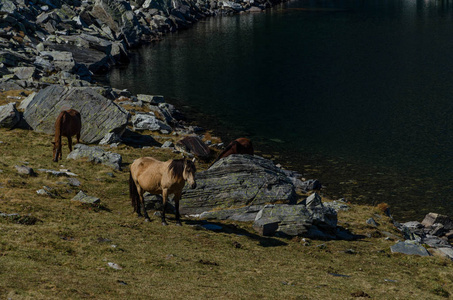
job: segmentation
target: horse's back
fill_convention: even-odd
[[[58,131],[62,134],[60,135],[69,136],[79,134],[81,130],[81,116],[79,112],[73,109],[70,109],[68,110],[61,111],[55,123],[56,132]]]
[[[252,143],[250,139],[246,138],[239,138],[235,141],[238,142],[241,146],[241,150],[238,149],[238,153],[241,154],[247,154],[254,155],[254,151]]]
[[[219,156],[216,160],[216,161],[222,158],[224,158],[232,154],[247,154],[254,155],[254,150],[252,144],[252,142],[247,138],[238,138],[230,143],[225,149]]]
[[[160,191],[162,177],[165,170],[167,168],[168,162],[163,162],[156,159],[152,157],[142,157],[137,159],[131,164],[130,171],[133,178],[141,187],[148,191],[152,190],[156,192]]]
[[[184,187],[185,181],[182,176],[175,176],[169,167],[173,160],[164,161],[164,162],[151,157],[141,157],[133,162],[130,169],[133,180],[143,189],[153,194],[160,194],[164,188],[166,190],[171,194],[179,191]]]

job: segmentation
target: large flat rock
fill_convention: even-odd
[[[244,206],[257,205],[269,203],[295,203],[297,199],[293,184],[286,174],[273,164],[273,162],[257,156],[245,155],[231,155],[216,162],[210,169],[196,174],[197,188],[192,190],[187,187],[183,190],[183,195],[181,201],[181,213],[188,214],[196,214],[215,209],[226,209]]]
[[[33,130],[39,132],[43,132],[49,134],[53,134],[55,121],[60,111],[72,108],[80,112],[82,119],[82,124],[81,139],[87,143],[94,143],[100,141],[108,132],[115,132],[121,134],[126,127],[129,116],[128,112],[110,100],[104,97],[91,88],[72,88],[59,85],[52,85],[38,92],[28,104],[24,113],[24,118]]]

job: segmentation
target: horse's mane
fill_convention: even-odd
[[[189,173],[194,173],[196,170],[195,164],[192,161],[183,159],[174,159],[170,164],[168,168],[168,169],[172,174],[174,177],[181,178],[183,177],[184,167],[185,169],[185,164],[187,164],[186,168]]]

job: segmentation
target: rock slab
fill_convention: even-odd
[[[28,104],[24,113],[24,118],[27,122],[35,131],[50,134],[54,133],[55,120],[61,111],[72,108],[80,112],[82,119],[81,139],[87,143],[95,143],[100,141],[109,132],[122,133],[126,127],[129,117],[129,113],[110,100],[104,97],[94,90],[90,88],[73,88],[57,85],[52,85],[39,91]]]
[[[120,154],[114,153],[108,151],[104,151],[101,147],[91,147],[81,144],[76,144],[73,151],[67,156],[68,159],[72,159],[77,160],[77,159],[86,158],[91,162],[104,164],[117,170],[121,170],[122,158]]]
[[[210,169],[196,174],[197,189],[191,189],[186,186],[183,192],[180,211],[184,214],[198,214],[215,209],[228,209],[254,205],[258,205],[272,203],[297,203],[297,196],[291,182],[285,174],[270,161],[258,156],[244,155],[231,155],[218,161]]]

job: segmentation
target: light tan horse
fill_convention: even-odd
[[[61,111],[55,123],[55,136],[53,144],[53,161],[56,162],[62,158],[62,150],[61,137],[66,136],[68,140],[68,146],[70,151],[72,151],[72,136],[76,135],[77,142],[78,144],[80,139],[81,125],[81,116],[79,112],[73,109],[70,109],[65,111]]]
[[[165,218],[166,203],[169,195],[174,194],[175,208],[175,214],[177,225],[181,225],[179,210],[179,202],[186,180],[192,189],[196,187],[195,176],[196,168],[193,160],[180,159],[170,160],[163,162],[150,157],[142,157],[134,161],[130,168],[129,188],[131,201],[135,212],[141,217],[141,208],[146,221],[150,221],[144,203],[143,195],[145,191],[156,195],[161,194],[163,198],[162,219],[162,225],[167,225]]]

